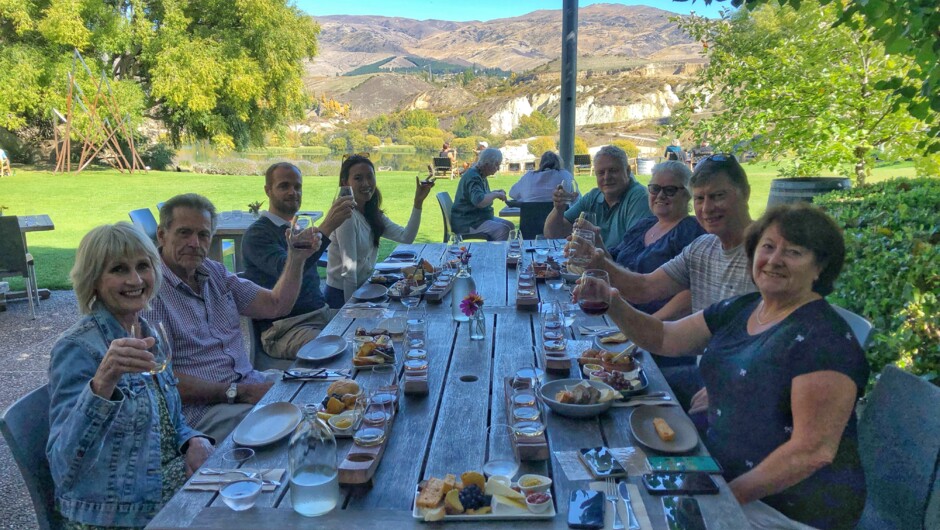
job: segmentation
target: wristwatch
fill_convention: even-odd
[[[227,400],[228,404],[234,404],[237,396],[237,383],[233,382],[228,388],[225,393]]]

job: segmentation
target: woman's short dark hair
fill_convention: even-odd
[[[386,226],[382,220],[383,212],[381,208],[382,204],[382,196],[377,184],[372,197],[364,207],[363,214],[372,230],[373,242],[377,248],[379,245],[380,239],[383,234]],[[340,186],[344,186],[349,185],[348,180],[351,167],[355,165],[363,163],[368,165],[375,174],[375,168],[373,162],[367,157],[359,155],[352,155],[345,159],[341,165],[340,176]]]
[[[772,225],[776,225],[782,236],[789,242],[807,248],[813,253],[816,264],[822,268],[819,277],[813,282],[812,290],[824,297],[833,291],[835,281],[839,275],[843,266],[845,257],[845,246],[842,230],[831,217],[820,209],[807,203],[782,204],[768,209],[763,216],[748,227],[745,236],[745,249],[749,264],[749,271],[753,271],[753,264],[756,248],[763,233]]]

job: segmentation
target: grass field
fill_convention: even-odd
[[[94,226],[128,220],[127,211],[150,206],[156,214],[156,204],[178,193],[195,192],[207,196],[219,210],[246,210],[249,202],[266,199],[263,190],[263,176],[226,176],[154,171],[129,175],[110,170],[91,170],[75,175],[18,169],[14,176],[0,178],[0,205],[7,206],[6,215],[49,214],[55,224],[55,231],[29,233],[27,237],[29,248],[35,259],[38,281],[41,287],[53,289],[71,289],[68,273],[73,263],[75,250],[82,237]],[[381,172],[378,177],[378,184],[383,193],[385,212],[396,222],[405,223],[413,201],[415,172]],[[425,206],[417,241],[422,242],[441,242],[443,233],[442,217],[434,193],[447,190],[453,198],[458,181],[439,180]],[[776,175],[776,167],[766,164],[745,164],[753,190],[749,207],[755,219],[764,211],[772,180]],[[325,211],[336,193],[337,177],[305,177],[304,209]],[[875,169],[872,181],[915,174],[909,164],[898,164]],[[501,174],[491,179],[491,188],[509,189],[520,174]],[[594,177],[583,173],[577,179],[583,192],[594,188]],[[396,244],[384,240],[380,257],[384,257]],[[12,288],[21,288],[22,282],[17,279],[9,279]],[[639,180],[645,184],[649,177],[640,176]]]

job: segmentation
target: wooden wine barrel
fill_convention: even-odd
[[[842,177],[800,177],[798,178],[779,178],[772,181],[767,204],[768,208],[777,205],[798,202],[812,202],[815,196],[838,190],[851,189],[851,179]]]

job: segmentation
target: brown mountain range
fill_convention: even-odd
[[[493,67],[520,72],[560,59],[562,10],[540,10],[522,16],[486,21],[458,22],[370,16],[332,16],[316,17],[322,29],[319,37],[320,53],[308,66],[308,77],[333,76],[391,57],[416,56],[460,65]],[[678,61],[698,59],[699,47],[690,41],[669,19],[677,14],[651,7],[614,4],[595,4],[579,9],[578,56],[662,59]]]

